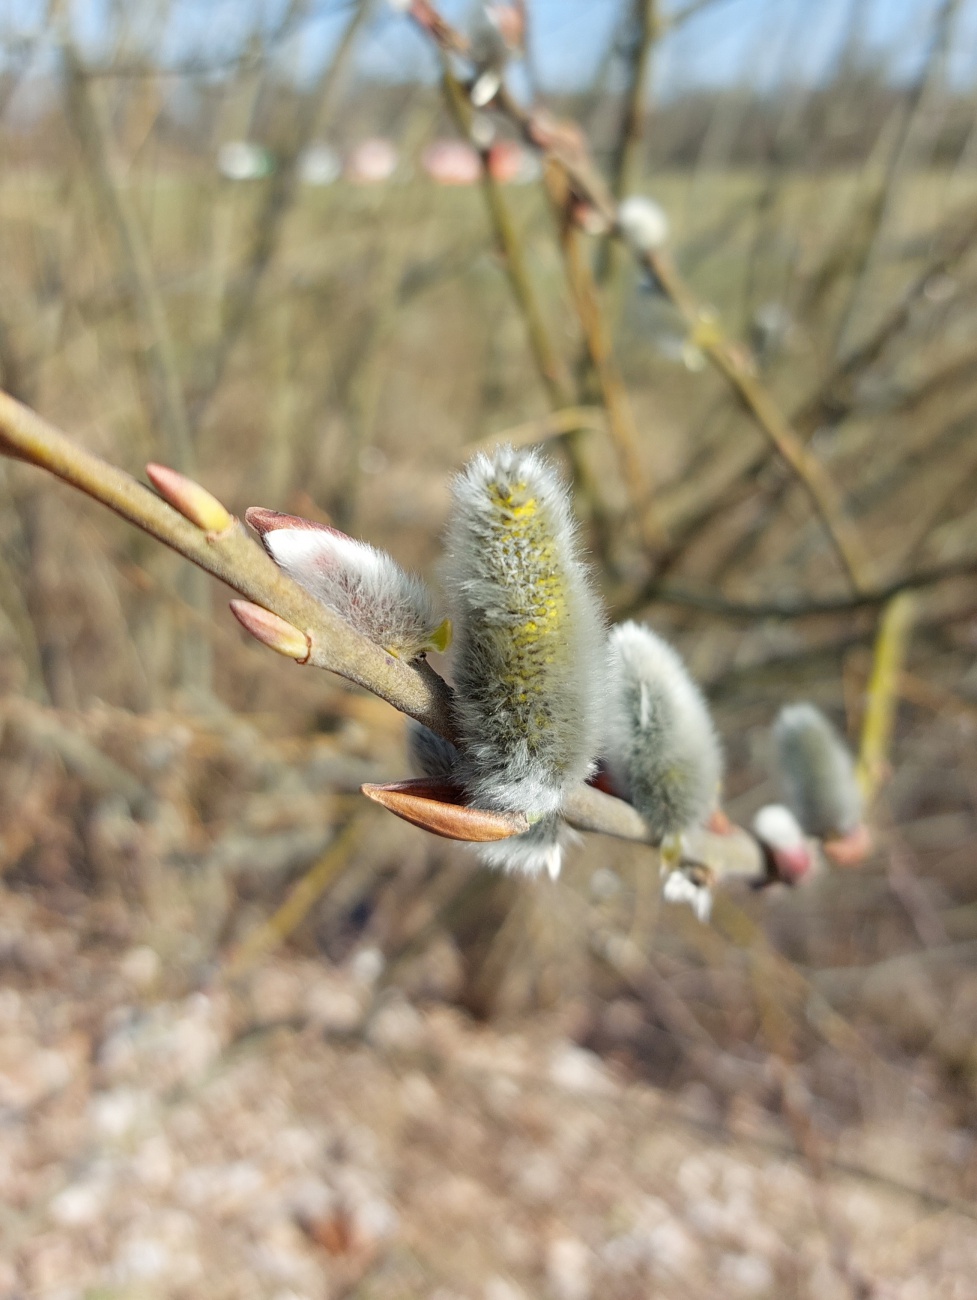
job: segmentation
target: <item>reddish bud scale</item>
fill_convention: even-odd
[[[475,843],[486,843],[507,839],[525,832],[530,828],[527,819],[519,813],[502,813],[473,808],[464,804],[464,792],[452,783],[424,778],[384,784],[364,784],[361,788],[363,794],[403,819],[441,837]]]

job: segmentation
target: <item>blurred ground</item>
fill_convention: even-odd
[[[377,774],[383,731],[365,732],[350,697],[332,735],[279,741],[237,718],[132,717],[101,709],[82,719],[19,703],[8,708],[3,732],[5,888],[0,898],[0,1296],[60,1300],[136,1297],[429,1297],[483,1300],[669,1297],[969,1297],[977,1294],[977,1056],[973,807],[953,810],[947,772],[971,780],[972,732],[951,721],[928,730],[930,783],[905,770],[890,789],[889,853],[858,873],[838,873],[802,893],[720,897],[714,928],[700,926],[686,909],[660,906],[647,853],[592,839],[572,855],[564,882],[513,883],[474,869],[465,855],[344,796],[335,766],[343,750],[347,782]],[[336,816],[362,836],[284,951],[241,956],[293,876],[328,854]],[[735,768],[758,802],[764,785],[746,759]]]
[[[0,1095],[5,1133],[0,1168],[0,1295],[62,1300],[77,1297],[427,1297],[514,1300],[518,1297],[863,1296],[964,1300],[977,1294],[977,1235],[973,1199],[973,1138],[943,1125],[922,1090],[905,1094],[900,1113],[836,1133],[824,1146],[819,1177],[792,1152],[789,1129],[746,1101],[722,1128],[702,1085],[666,1095],[575,1045],[573,1008],[509,1032],[478,1025],[444,1005],[417,1008],[396,992],[376,993],[376,952],[363,948],[341,968],[297,958],[276,959],[237,985],[166,997],[181,975],[132,934],[119,910],[93,906],[69,922],[33,901],[7,901],[1,939],[6,975],[0,1001]],[[930,1199],[900,1188],[899,1183],[939,1189]]]

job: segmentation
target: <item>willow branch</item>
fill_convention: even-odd
[[[653,581],[633,598],[615,609],[615,616],[622,619],[636,616],[652,602],[693,609],[725,619],[753,622],[763,619],[791,620],[836,615],[876,608],[885,604],[903,592],[924,589],[948,581],[977,574],[977,554],[902,576],[882,586],[854,595],[821,599],[813,598],[795,601],[739,601],[724,597],[721,593]]]
[[[808,449],[769,393],[755,375],[748,353],[728,340],[716,322],[705,314],[692,292],[682,279],[672,259],[663,250],[645,254],[642,260],[666,296],[680,311],[695,343],[729,385],[774,449],[805,489],[840,559],[854,590],[859,593],[870,585],[871,562],[857,529],[845,514],[841,497],[828,471]]]
[[[422,659],[409,664],[395,658],[365,638],[281,571],[237,519],[204,489],[173,472],[154,467],[153,476],[181,506],[182,512],[126,473],[79,446],[31,410],[0,391],[0,453],[44,469],[103,504],[243,595],[259,615],[288,632],[286,653],[300,663],[329,670],[366,689],[450,740],[456,740],[450,686]],[[687,837],[686,854],[679,863],[705,872],[710,884],[743,878],[754,882],[763,878],[763,860],[758,846],[745,831],[735,828],[730,835],[714,836],[703,830]],[[630,804],[583,784],[570,793],[562,810],[567,822],[579,829],[655,846],[656,840],[648,824]],[[314,875],[300,899],[308,900],[320,877]]]
[[[641,539],[649,547],[661,547],[665,537],[650,508],[651,485],[638,451],[640,436],[629,397],[614,355],[610,329],[589,263],[581,247],[579,231],[568,218],[558,190],[550,189],[558,208],[561,223],[560,238],[568,282],[576,311],[583,329],[588,354],[597,378],[607,415],[607,424]]]
[[[0,452],[46,469],[64,482],[86,493],[231,587],[247,599],[285,620],[305,636],[308,649],[302,662],[326,668],[382,697],[401,711],[421,721],[441,734],[451,735],[449,687],[425,663],[406,665],[364,638],[282,572],[236,518],[222,531],[212,532],[197,526],[133,477],[73,443],[56,428],[6,394],[0,392]]]

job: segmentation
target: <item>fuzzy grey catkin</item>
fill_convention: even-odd
[[[418,776],[424,776],[439,780],[457,779],[459,755],[457,748],[449,742],[422,724],[410,719],[407,730],[407,749],[412,768]]]
[[[564,823],[556,814],[544,817],[525,833],[505,840],[479,845],[476,851],[479,859],[484,865],[510,872],[520,872],[534,876],[545,872],[554,880],[559,876],[562,863],[562,842],[568,833]],[[408,727],[407,744],[412,767],[418,775],[441,780],[457,779],[459,752],[455,746],[416,721],[411,721]]]
[[[522,811],[533,820],[557,812],[567,791],[587,776],[597,749],[603,624],[599,606],[580,555],[567,491],[555,472],[537,453],[504,447],[491,456],[478,454],[453,483],[454,505],[448,529],[444,581],[455,625],[454,669],[462,780],[473,805],[500,811]]]
[[[532,876],[541,875],[544,871],[553,881],[558,878],[562,865],[563,838],[570,833],[566,825],[556,813],[543,817],[526,832],[511,838],[480,845],[477,850],[477,856],[484,865],[508,872],[519,872]]]
[[[778,766],[787,801],[807,834],[823,839],[830,839],[847,835],[858,827],[862,818],[861,799],[851,754],[833,726],[821,711],[810,703],[798,703],[783,707],[773,728]]]
[[[643,814],[658,840],[703,822],[717,804],[722,772],[721,748],[704,698],[676,651],[648,628],[628,621],[611,629],[608,641],[607,702],[603,756],[614,785]]]
[[[363,635],[392,654],[408,662],[433,649],[444,650],[450,640],[450,624],[439,616],[433,597],[423,581],[405,572],[387,553],[335,530],[289,516],[276,516],[273,511],[248,511],[248,519],[259,532],[264,546],[277,565],[318,600],[335,611]]]

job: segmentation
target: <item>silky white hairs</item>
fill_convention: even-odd
[[[794,814],[785,806],[778,804],[770,804],[760,808],[753,818],[752,826],[755,835],[762,843],[779,848],[788,849],[798,848],[805,845],[806,841],[803,830]]]
[[[612,628],[608,640],[607,702],[603,754],[613,785],[644,815],[658,840],[703,822],[717,804],[722,773],[721,749],[706,703],[676,651],[648,628],[630,621]]]
[[[770,804],[760,808],[753,818],[752,829],[766,856],[771,877],[789,884],[797,884],[817,871],[818,860],[815,853],[794,813],[782,804]]]
[[[859,826],[862,816],[861,799],[851,754],[826,716],[811,703],[799,703],[783,707],[773,728],[778,764],[788,804],[808,834],[825,840],[846,836]]]
[[[618,225],[624,239],[635,251],[642,253],[655,251],[664,246],[669,236],[669,221],[663,209],[651,199],[635,194],[623,200],[618,209]]]
[[[546,872],[552,880],[558,879],[562,865],[562,840],[569,832],[561,818],[554,813],[541,818],[529,831],[511,838],[480,845],[477,851],[478,858],[484,865],[510,872],[520,872],[533,876]]]
[[[400,659],[410,661],[433,649],[444,650],[450,639],[450,625],[439,617],[431,593],[421,580],[406,573],[388,554],[333,529],[270,511],[253,509],[245,516],[260,534],[263,545],[277,565],[318,600],[331,608],[362,634]]]
[[[503,447],[490,457],[480,453],[454,481],[454,507],[448,529],[444,579],[455,623],[455,709],[461,752],[460,777],[473,805],[500,811],[522,811],[532,820],[557,812],[567,791],[587,776],[598,746],[602,629],[600,609],[579,553],[567,489],[537,453]]]

